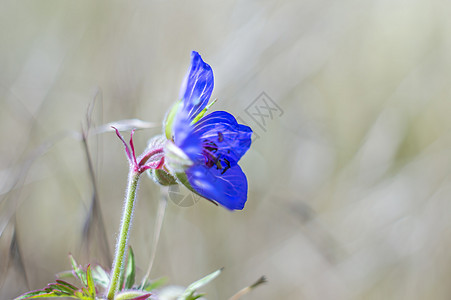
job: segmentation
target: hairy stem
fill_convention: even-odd
[[[125,253],[127,246],[130,228],[132,220],[133,213],[136,194],[140,173],[135,171],[132,168],[129,175],[127,191],[120,229],[120,233],[117,240],[116,249],[111,276],[111,280],[107,295],[107,300],[113,300],[115,295],[119,288],[120,276],[122,270],[124,266],[125,257]]]

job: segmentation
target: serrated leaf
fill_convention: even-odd
[[[188,286],[184,292],[178,299],[183,300],[187,300],[191,299],[188,297],[193,297],[193,296],[197,289],[207,284],[217,277],[222,271],[222,269],[220,269],[204,277],[199,280],[194,282],[190,285]]]
[[[76,295],[78,288],[66,282],[58,279],[55,283],[51,283],[41,290],[37,290],[26,293],[16,298],[15,300],[31,299],[42,298],[53,298],[66,297],[77,298]]]
[[[127,291],[124,291],[119,293],[115,296],[114,300],[144,300],[149,298],[151,294],[147,292],[138,290],[131,290]]]
[[[81,300],[96,300],[96,293],[95,286],[91,270],[91,266],[89,264],[85,273],[77,264],[75,260],[71,257],[73,268],[73,274],[81,280],[84,278],[86,287],[83,287],[80,289],[73,285],[65,281],[57,279],[55,283],[51,283],[41,290],[37,290],[26,293],[16,298],[15,300],[20,300],[42,298],[73,298]]]
[[[49,286],[41,290],[37,290],[28,292],[14,299],[17,300],[33,299],[42,298],[68,298],[66,297],[76,298],[74,293],[72,292],[67,292],[59,290],[58,284],[49,284]]]
[[[94,283],[91,270],[91,266],[89,265],[88,265],[86,273],[87,283],[87,293],[90,297],[91,296],[94,300],[96,296],[96,292]]]
[[[65,281],[57,279],[56,282],[58,284],[61,286],[63,286],[67,288],[68,290],[72,290],[73,292],[79,289],[75,286]]]
[[[30,299],[37,298],[41,295],[48,295],[48,293],[44,290],[39,290],[35,291],[31,291],[23,294],[15,298],[14,300],[19,300]]]
[[[35,299],[40,298],[66,298],[71,297],[69,298],[74,298],[78,299],[78,298],[71,296],[63,294],[57,294],[53,292],[47,293],[43,292],[45,293],[33,295],[23,295],[18,298],[15,298],[15,300]],[[25,297],[22,297],[23,296]]]
[[[62,285],[56,283],[54,284],[49,284],[47,289],[46,287],[46,291],[50,292],[68,294],[68,295],[72,295],[74,294],[74,290],[68,288]]]
[[[131,247],[129,247],[129,252],[127,266],[125,274],[125,289],[130,289],[132,288],[134,283],[135,283],[135,262],[134,255],[133,251]]]

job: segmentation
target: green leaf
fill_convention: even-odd
[[[61,285],[57,283],[53,283],[55,284],[49,284],[47,288],[45,289],[48,291],[52,291],[56,293],[61,293],[71,295],[73,295],[76,289],[75,290],[71,289],[64,285]]]
[[[167,278],[165,277],[161,277],[163,278],[160,278],[150,282],[146,282],[143,288],[142,286],[142,289],[146,291],[152,291],[152,290],[157,288],[163,285],[167,282]]]
[[[17,300],[31,299],[42,298],[65,298],[69,297],[73,298],[77,298],[75,295],[75,291],[69,288],[65,285],[63,285],[59,283],[51,283],[53,284],[49,284],[46,288],[39,290],[31,291],[24,294],[14,299]]]
[[[204,296],[206,294],[196,294],[195,296],[194,292],[188,296],[185,300],[195,300],[200,298]]]
[[[222,272],[222,268],[204,277],[188,286],[184,292],[178,299],[183,300],[188,300],[195,299],[197,298],[193,298],[196,291],[196,290],[212,281],[214,279]]]
[[[75,293],[76,299],[85,300],[94,300],[96,299],[92,297],[87,294],[87,292],[86,288],[82,288],[82,290],[78,291]]]
[[[22,295],[17,298],[14,299],[17,300],[34,299],[41,298],[69,298],[67,297],[74,298],[78,299],[77,298],[73,296],[64,294],[59,294],[56,292],[50,292],[48,293],[44,291],[38,291],[40,292],[35,291],[34,292],[30,292]]]
[[[134,283],[135,283],[135,260],[133,251],[131,247],[129,247],[129,252],[127,266],[125,274],[125,289],[130,289],[132,288]]]
[[[149,298],[151,294],[150,293],[138,290],[131,290],[127,291],[124,291],[117,294],[114,298],[114,300],[144,300]]]
[[[87,284],[86,279],[86,275],[85,273],[80,267],[75,260],[72,255],[69,255],[69,257],[71,261],[73,269],[73,270],[75,274],[85,287]]]
[[[87,283],[87,294],[93,298],[94,300],[96,296],[96,292],[93,278],[92,276],[91,267],[92,266],[88,265],[86,273]]]
[[[65,281],[58,279],[53,283],[48,284],[46,287],[40,290],[31,291],[16,298],[15,300],[20,300],[42,298],[73,298],[81,300],[96,300],[96,293],[95,280],[90,265],[87,266],[86,272],[78,265],[74,258],[70,255],[73,271],[73,277],[77,277],[82,282],[83,286],[81,289]],[[104,274],[105,272],[100,267],[96,270],[102,270],[97,272],[99,278],[103,278],[100,276],[106,276],[106,280],[108,281],[108,276]],[[69,277],[67,272],[65,272],[63,277]]]
[[[77,290],[78,288],[75,286],[65,281],[61,280],[56,280],[56,282],[59,286],[63,287],[69,291],[69,290],[73,292]]]
[[[104,288],[107,288],[110,282],[109,275],[101,266],[97,265],[96,267],[92,269],[92,276],[95,284]]]

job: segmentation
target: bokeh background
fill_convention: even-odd
[[[0,299],[10,299],[27,290],[40,288],[54,279],[54,274],[70,268],[68,253],[72,253],[82,264],[99,263],[108,267],[118,228],[128,168],[122,145],[113,133],[95,129],[103,124],[134,118],[147,122],[135,135],[138,152],[145,148],[147,139],[160,132],[165,112],[178,97],[179,88],[189,64],[190,50],[197,50],[213,68],[216,82],[213,97],[220,99],[214,107],[231,112],[255,130],[254,145],[240,162],[249,179],[249,194],[245,210],[233,213],[202,200],[186,208],[169,200],[151,278],[168,277],[168,284],[186,285],[219,268],[226,267],[220,277],[203,289],[210,299],[226,299],[264,274],[269,281],[242,299],[451,299],[451,22],[451,4],[438,0],[310,1],[21,1],[1,0],[0,9]],[[137,277],[142,278],[149,262],[161,189],[148,178],[142,178],[131,238],[139,269]],[[90,128],[87,152],[81,136],[82,129]],[[261,93],[267,101],[279,110],[270,112],[262,103]],[[264,116],[252,115],[258,108]]]

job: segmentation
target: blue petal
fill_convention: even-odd
[[[205,108],[211,96],[214,84],[213,72],[210,66],[202,60],[201,56],[196,52],[192,50],[191,59],[191,65],[189,70],[182,85],[180,97],[183,101],[182,109],[188,112],[189,119],[191,120]]]
[[[246,176],[238,165],[236,165],[227,170],[223,175],[221,171],[213,167],[209,168],[203,165],[195,165],[187,170],[186,173],[188,180],[191,186],[198,194],[207,199],[214,201],[231,210],[239,210],[243,209],[247,198],[248,185]]]
[[[198,160],[202,153],[202,146],[201,142],[200,135],[195,132],[188,115],[188,112],[184,110],[180,110],[177,114],[174,121],[173,128],[173,136],[174,142],[191,160],[196,161]]]
[[[207,140],[216,144],[218,148],[217,152],[222,158],[226,158],[232,165],[236,164],[249,148],[251,144],[251,140],[252,132],[251,128],[245,125],[238,124],[235,118],[231,114],[224,111],[215,111],[199,120],[195,125],[194,133],[198,135],[202,141]]]

